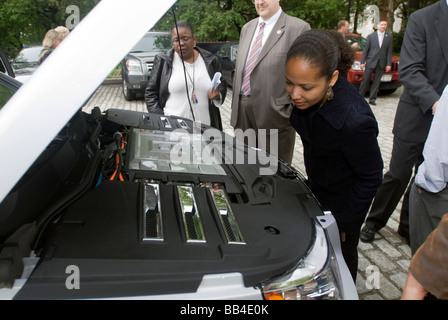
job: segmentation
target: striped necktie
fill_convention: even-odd
[[[261,51],[262,47],[262,41],[265,23],[266,22],[261,22],[258,34],[251,48],[248,59],[246,63],[243,79],[241,91],[246,96],[250,95],[251,91],[250,84],[250,75],[255,65],[258,56]]]

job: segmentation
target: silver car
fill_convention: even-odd
[[[171,32],[148,32],[134,47],[121,62],[122,68],[122,82],[123,94],[126,100],[130,101],[136,99],[138,95],[143,93],[146,88],[151,72],[155,56],[159,53],[168,50],[172,47],[171,40]]]

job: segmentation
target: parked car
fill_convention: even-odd
[[[22,83],[26,81],[36,70],[39,66],[39,62],[38,60],[43,47],[42,45],[29,45],[31,46],[24,47],[14,59],[13,58],[12,65],[16,76],[15,78]]]
[[[196,46],[206,50],[216,55],[219,50],[226,42],[218,41],[198,41],[196,44]]]
[[[223,45],[216,54],[221,58],[222,69],[222,73],[224,80],[228,83],[231,87],[233,83],[233,78],[236,66],[236,61],[238,50],[238,42],[228,42]]]
[[[6,92],[7,103],[0,105],[0,150],[8,150],[0,160],[3,169],[0,189],[0,299],[237,299],[357,299],[356,288],[341,254],[339,234],[334,217],[323,211],[298,171],[258,149],[250,148],[218,130],[181,118],[112,108],[103,113],[97,108],[90,113],[82,112],[82,105],[143,33],[157,21],[173,3],[169,1],[154,3],[144,0],[138,1],[134,15],[123,15],[120,1],[101,1],[79,25],[76,31],[52,55],[52,64],[44,64],[24,87],[5,74],[0,74],[0,92]]]
[[[347,75],[348,81],[358,88],[359,88],[363,78],[364,72],[361,68],[361,56],[366,44],[366,39],[361,36],[357,34],[347,34],[346,38],[349,44],[358,43],[355,60],[352,66]],[[400,80],[399,73],[399,57],[395,55],[392,55],[392,64],[390,72],[384,72],[381,81],[379,89],[380,93],[389,94],[395,92],[402,84]],[[373,79],[373,73],[372,75],[371,82]]]
[[[0,46],[0,72],[4,73],[14,78],[15,76],[14,70],[13,69],[9,61],[7,56],[4,52]]]
[[[138,94],[143,94],[146,88],[151,72],[155,56],[159,53],[168,50],[172,47],[171,40],[171,32],[148,32],[132,49],[121,62],[122,68],[122,84],[123,94],[126,100],[135,100]]]

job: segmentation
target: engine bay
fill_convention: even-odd
[[[323,214],[318,203],[307,187],[302,176],[292,168],[280,162],[276,162],[277,170],[274,175],[260,175],[260,168],[271,164],[248,163],[248,155],[253,151],[237,143],[234,139],[217,130],[207,134],[208,127],[195,128],[192,121],[153,114],[110,109],[105,115],[87,115],[88,123],[99,123],[88,130],[81,130],[76,134],[67,134],[72,149],[66,162],[73,163],[55,189],[59,190],[49,197],[41,211],[27,214],[27,220],[36,227],[31,246],[40,261],[15,299],[25,299],[38,295],[43,298],[87,298],[171,294],[195,292],[205,275],[232,273],[236,272],[242,275],[245,287],[254,287],[263,281],[293,269],[314,243],[314,218]],[[67,266],[75,265],[81,272],[82,286],[80,290],[66,290]],[[12,192],[16,196],[35,179],[30,178]],[[62,151],[59,146],[52,153],[52,157]],[[61,200],[61,186],[67,189]],[[45,163],[42,159],[33,166],[38,173],[37,163]],[[10,205],[11,215],[17,207]]]

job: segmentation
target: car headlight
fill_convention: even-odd
[[[140,62],[138,60],[128,59],[126,62],[126,67],[128,71],[134,71],[138,72],[142,70]]]
[[[362,71],[361,66],[361,62],[359,61],[354,61],[352,65],[352,69],[356,71]]]
[[[332,248],[329,244],[326,234],[322,227],[316,222],[316,236],[314,245],[308,255],[300,261],[294,270],[282,276],[272,279],[261,285],[264,298],[268,300],[335,300],[340,298],[340,283],[341,285],[340,273],[334,253]]]

